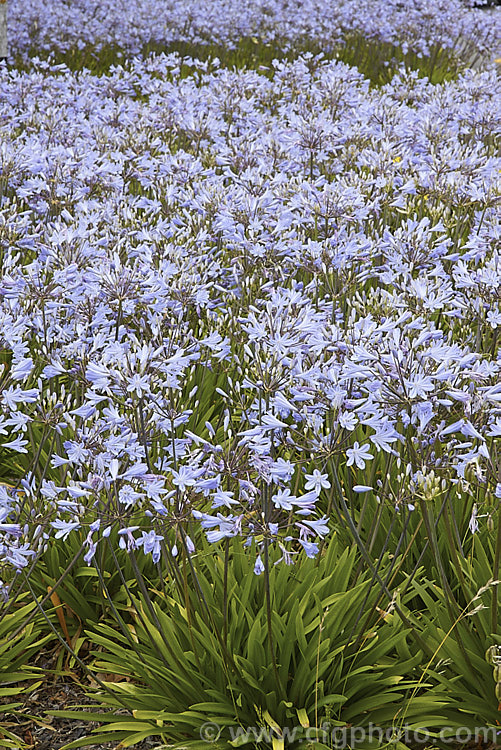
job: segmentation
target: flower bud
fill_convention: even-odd
[[[499,647],[496,645],[491,645],[485,653],[485,658],[488,663],[494,665],[498,663],[499,659]]]

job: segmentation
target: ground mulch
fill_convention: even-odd
[[[60,662],[60,653],[58,649],[47,652],[42,651],[37,657],[33,665],[41,668],[45,675],[41,685],[30,692],[20,694],[18,698],[12,697],[0,697],[0,750],[5,750],[2,741],[2,727],[6,729],[20,738],[24,744],[18,747],[29,750],[58,750],[71,741],[92,736],[92,730],[99,727],[99,723],[77,719],[70,719],[51,716],[50,712],[55,710],[104,711],[104,707],[96,705],[89,693],[92,686],[92,679],[83,670],[67,669]],[[161,744],[160,738],[150,738],[132,746],[136,750],[151,750]],[[14,712],[2,713],[1,706],[15,701],[23,703]],[[115,741],[97,745],[100,750],[116,750],[120,745]],[[122,712],[127,717],[127,712]]]

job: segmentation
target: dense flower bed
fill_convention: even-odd
[[[263,43],[279,41],[283,48],[294,48],[298,41],[306,39],[325,49],[355,33],[401,46],[410,47],[426,55],[434,45],[447,48],[455,47],[459,40],[471,40],[483,51],[491,52],[492,44],[500,39],[500,18],[471,7],[472,3],[452,0],[367,0],[361,3],[348,0],[327,3],[323,0],[262,0],[238,3],[232,0],[134,0],[61,0],[50,2],[32,0],[13,2],[10,9],[11,45],[13,55],[24,54],[30,51],[40,54],[90,46],[98,52],[113,44],[133,54],[139,54],[146,44],[166,45],[183,43],[198,44],[214,43],[235,46],[241,38],[258,37]]]
[[[451,483],[480,488],[486,508],[501,500],[500,470],[501,400],[499,340],[501,273],[499,215],[501,92],[496,71],[466,72],[456,81],[436,86],[404,70],[386,86],[375,90],[354,68],[308,55],[289,63],[276,62],[266,74],[193,61],[187,78],[176,54],[131,63],[100,77],[43,63],[29,72],[1,71],[0,341],[4,357],[0,401],[3,475],[13,482],[22,476],[22,493],[1,486],[2,559],[20,570],[51,533],[64,538],[80,525],[87,529],[87,561],[91,561],[99,539],[118,529],[121,547],[141,548],[158,560],[162,541],[175,556],[180,540],[190,548],[190,527],[197,520],[212,541],[237,535],[278,545],[288,562],[302,546],[311,556],[328,530],[332,484],[351,502],[359,494],[373,492],[405,519],[420,494],[429,497]]]

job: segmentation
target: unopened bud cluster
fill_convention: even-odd
[[[416,492],[427,501],[435,499],[445,488],[446,482],[438,476],[436,476],[433,469],[428,471],[424,468],[417,472],[413,479]]]

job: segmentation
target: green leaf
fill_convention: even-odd
[[[303,728],[309,728],[310,724],[308,715],[306,710],[304,708],[302,709],[296,709],[298,719],[300,723]]]
[[[86,737],[75,740],[61,747],[60,750],[74,750],[77,748],[88,747],[105,744],[111,741],[116,742],[124,739],[127,737],[127,733],[117,734],[110,736],[110,734],[103,733],[101,734],[93,734]]]

